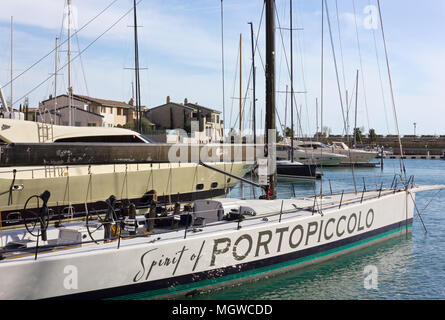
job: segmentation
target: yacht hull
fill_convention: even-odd
[[[136,244],[137,239],[121,241],[119,249],[116,242],[82,247],[39,255],[36,261],[33,256],[0,261],[0,299],[39,299],[50,298],[73,299],[102,299],[106,298],[129,299],[152,299],[185,294],[263,277],[320,262],[375,244],[390,238],[408,234],[411,230],[414,207],[414,194],[409,191],[385,192],[380,196],[377,192],[366,192],[363,202],[354,194],[342,195],[343,206],[338,207],[339,195],[324,198],[323,215],[302,210],[282,214],[268,215],[267,221],[261,218],[264,213],[240,223],[230,222],[206,226],[203,230],[186,234],[175,232],[146,239]],[[267,211],[267,206],[275,208],[282,206],[289,209],[293,204],[302,205],[311,202],[312,198],[279,200],[256,200],[257,207]],[[215,200],[203,202],[210,207],[218,204]]]
[[[104,201],[112,195],[119,199],[127,199],[138,205],[144,205],[140,200],[146,195],[155,193],[159,202],[192,201],[203,198],[210,198],[223,195],[238,182],[236,179],[228,177],[199,165],[191,163],[185,164],[139,164],[117,165],[104,165],[34,168],[17,168],[15,174],[11,169],[0,171],[0,203],[2,222],[3,226],[21,223],[19,213],[23,209],[28,198],[34,195],[39,195],[47,189],[51,194],[48,204],[55,214],[63,214],[70,216],[85,213],[86,205],[92,210],[91,205],[101,206],[100,202]],[[235,162],[231,163],[215,163],[211,166],[241,177],[250,170],[252,165],[246,162]],[[37,207],[36,201],[29,201],[27,208]]]

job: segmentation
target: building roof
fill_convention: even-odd
[[[127,103],[113,100],[108,100],[96,98],[80,95],[73,94],[73,98],[78,98],[104,106],[113,107],[132,108],[134,108],[134,106]]]
[[[81,108],[74,106],[70,107],[79,111],[80,111],[94,115],[100,117],[104,118],[104,116],[87,110],[85,110]],[[49,110],[47,109],[42,112],[43,114],[48,113],[54,114],[54,110]],[[58,107],[56,110],[58,111],[62,109],[68,108],[68,106],[61,106],[63,107]]]
[[[189,103],[183,104],[172,102],[171,102],[158,106],[148,109],[150,110],[148,111],[164,107],[173,105],[178,107],[186,109],[192,111],[201,110],[205,110],[213,113],[217,113],[220,114],[221,112],[217,110],[211,109],[197,104]]]
[[[174,106],[186,109],[190,111],[194,111],[195,109],[191,107],[185,106],[183,104],[172,102],[171,102],[158,106],[154,107],[149,109],[149,111],[173,105]]]
[[[73,94],[72,97],[77,100],[88,103],[93,103],[98,104],[102,106],[113,107],[117,107],[129,109],[133,109],[136,107],[125,102],[95,98],[92,97],[75,94]],[[42,104],[46,102],[54,99],[55,98],[51,98],[41,102]],[[57,98],[64,96],[68,96],[67,94],[64,94],[57,96]]]
[[[186,106],[196,109],[201,109],[214,113],[218,113],[218,114],[222,113],[220,111],[205,107],[201,105],[192,103],[187,103]]]

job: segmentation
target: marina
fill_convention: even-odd
[[[370,14],[378,26],[364,29],[372,32],[386,123],[388,132],[387,106],[393,114],[396,135],[378,136],[370,124],[367,93],[356,12],[356,0],[352,0],[356,36],[348,42],[357,44],[359,63],[344,60],[338,1],[321,0],[310,22],[316,24],[322,47],[317,49],[317,85],[310,88],[316,93],[314,110],[309,113],[307,88],[300,21],[292,25],[303,9],[293,0],[260,0],[250,12],[260,23],[249,22],[252,63],[247,82],[243,74],[243,39],[240,33],[238,50],[224,51],[224,12],[234,13],[220,1],[217,8],[220,14],[222,91],[205,102],[174,102],[169,92],[164,104],[158,105],[144,92],[148,87],[156,97],[175,86],[153,88],[153,81],[141,82],[141,73],[164,62],[149,62],[150,68],[141,67],[140,56],[147,44],[160,39],[141,37],[140,18],[147,23],[146,15],[157,15],[152,3],[133,0],[125,4],[112,1],[79,29],[76,6],[69,0],[64,1],[62,29],[54,49],[14,77],[14,18],[10,19],[10,79],[5,85],[0,83],[0,300],[245,300],[444,299],[445,295],[434,280],[441,275],[445,252],[428,238],[440,244],[445,238],[442,219],[445,161],[428,161],[440,158],[441,136],[416,136],[406,135],[406,114],[399,118],[380,0],[376,0]],[[81,55],[126,18],[130,23],[131,66],[131,99],[112,98],[112,88],[104,92],[111,98],[97,98],[96,93],[90,95]],[[54,53],[54,72],[20,99],[13,97],[18,79]],[[111,8],[120,14],[108,28],[81,51],[77,34]],[[225,69],[235,72],[231,111],[226,103]],[[30,108],[29,95],[46,83],[51,93]],[[85,91],[76,83],[73,66],[76,59],[82,69]],[[419,286],[415,267],[436,274]],[[380,41],[386,69],[381,70],[376,36]],[[56,87],[62,69],[66,74],[65,90]],[[225,59],[236,51],[239,56],[228,61],[236,67],[225,67]],[[337,40],[333,35],[332,20],[335,3]],[[354,81],[346,81],[345,68],[354,71]],[[179,307],[172,314],[188,314],[190,310]],[[343,134],[334,136],[326,122]],[[264,73],[256,73],[259,56]],[[260,79],[263,93],[259,96],[256,86]],[[199,85],[190,80],[190,93]],[[78,51],[72,49],[72,40],[77,39]],[[212,107],[218,97],[222,107]],[[294,65],[294,56],[300,59],[297,69]],[[294,80],[294,68],[302,74]],[[385,90],[392,101],[386,105]],[[414,274],[404,278],[396,272]],[[62,51],[67,60],[60,65]],[[240,109],[233,113],[234,100]],[[3,88],[10,86],[9,98]],[[368,134],[360,124],[367,123]],[[296,90],[294,81],[304,90]]]

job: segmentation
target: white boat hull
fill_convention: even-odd
[[[104,201],[113,194],[118,199],[129,199],[136,202],[148,193],[155,193],[160,201],[170,202],[179,201],[192,201],[199,198],[210,198],[223,195],[239,181],[194,163],[178,164],[171,164],[139,164],[117,165],[104,165],[61,167],[16,168],[16,174],[10,168],[0,169],[0,205],[4,226],[18,219],[18,212],[23,209],[28,198],[34,195],[39,195],[46,190],[50,191],[51,195],[48,206],[54,209],[54,213],[85,212],[85,204],[93,204],[99,201]],[[237,176],[243,177],[253,165],[246,162],[233,162],[208,164]],[[31,208],[36,205],[36,201],[30,201],[27,208]]]
[[[342,197],[342,205],[339,209],[340,195],[323,197],[322,211],[323,215],[305,210],[272,215],[282,204],[284,212],[296,207],[308,207],[314,198],[278,200],[270,201],[265,200],[243,201],[232,199],[201,201],[199,207],[209,209],[223,205],[225,210],[230,210],[231,206],[235,208],[256,208],[257,216],[245,220],[239,224],[234,222],[206,226],[196,233],[190,232],[184,240],[184,232],[171,232],[144,238],[122,240],[119,249],[117,242],[97,245],[85,245],[81,247],[42,254],[35,261],[33,256],[0,261],[0,299],[84,298],[88,299],[107,298],[154,298],[186,293],[196,289],[223,285],[303,266],[328,259],[389,238],[410,232],[414,208],[414,195],[411,191],[385,192],[379,197],[377,191],[366,193],[362,203],[359,195],[349,194]]]

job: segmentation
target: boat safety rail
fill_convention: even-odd
[[[6,254],[19,251],[25,254],[35,254],[36,260],[38,253],[49,252],[56,249],[74,247],[82,245],[106,243],[117,241],[117,248],[120,249],[121,240],[130,239],[155,237],[149,243],[153,243],[161,239],[160,235],[166,232],[159,232],[154,231],[141,234],[136,234],[130,235],[122,234],[122,220],[107,221],[102,224],[107,225],[121,225],[116,229],[118,232],[100,239],[85,240],[77,242],[72,242],[68,244],[63,244],[39,245],[38,241],[40,234],[37,235],[37,243],[35,248],[11,249],[3,248],[0,252],[0,260],[4,259]],[[234,226],[238,231],[242,226],[241,224],[245,219],[251,222],[256,220],[259,223],[267,223],[273,217],[279,217],[278,222],[281,223],[283,215],[287,215],[307,211],[312,212],[312,215],[316,213],[323,214],[320,210],[316,210],[315,204],[310,206],[300,207],[295,206],[294,209],[283,210],[284,199],[280,210],[258,215],[251,215],[248,217],[240,214],[239,218],[230,220],[222,220],[211,224],[212,227],[224,225],[228,227],[223,230],[233,230]],[[208,213],[208,209],[204,211],[190,212],[178,214],[152,217],[146,217],[146,221],[165,220],[171,220],[181,216],[200,215],[198,214]],[[386,195],[404,191],[403,189],[384,189],[378,194],[372,194],[365,197],[366,200],[380,197]],[[184,240],[188,233],[195,233],[202,232],[205,226],[194,227],[190,223],[186,223],[184,229]],[[340,200],[340,206],[360,202],[363,198],[355,197],[355,198],[344,201]],[[324,210],[339,207],[339,202],[334,202],[327,204],[323,207]]]
[[[326,178],[317,183],[314,181],[304,181],[303,184],[293,183],[282,186],[278,186],[277,192],[280,198],[293,197],[307,197],[308,191],[308,184],[312,184],[313,192],[311,196],[323,197],[337,194],[353,192],[357,194],[369,191],[378,191],[388,188],[398,190],[399,188],[408,190],[407,189],[415,187],[414,176],[410,176],[406,182],[400,174],[395,174],[393,175],[383,175],[379,176],[380,180],[378,183],[375,178],[369,177],[357,177],[357,179],[361,178],[362,185],[358,184],[355,186],[349,184],[351,179],[337,178]],[[256,189],[252,186],[244,186],[242,182],[238,187],[242,199],[256,199]],[[384,182],[384,178],[388,178],[388,181]],[[226,194],[226,197],[230,196],[230,194]]]

